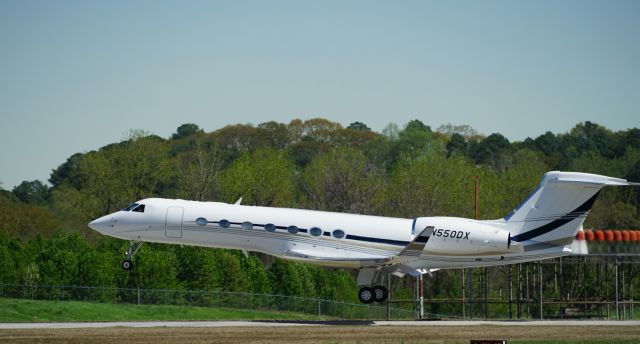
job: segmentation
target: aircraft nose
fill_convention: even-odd
[[[99,218],[89,223],[89,227],[101,233],[107,233],[111,231],[112,231],[113,227],[115,226],[116,222],[115,216],[111,215],[107,215]]]

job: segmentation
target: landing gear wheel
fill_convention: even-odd
[[[121,265],[124,270],[129,270],[132,268],[133,264],[133,257],[135,253],[139,250],[143,242],[139,242],[131,241],[128,249],[125,253],[126,258],[122,261]]]
[[[132,267],[132,261],[127,259],[128,260],[123,260],[121,265],[124,270],[130,270]]]
[[[378,302],[383,303],[381,302],[387,301],[386,300],[388,296],[388,291],[386,287],[382,286],[375,286],[373,287],[374,297],[375,301]]]
[[[375,296],[373,288],[368,287],[364,287],[360,289],[358,293],[358,297],[360,301],[361,302],[365,304],[369,304],[375,301]]]

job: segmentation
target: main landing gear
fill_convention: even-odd
[[[133,257],[135,253],[139,250],[143,242],[140,242],[130,241],[130,245],[126,253],[126,259],[122,261],[121,265],[124,270],[130,270],[133,266]]]
[[[375,302],[379,302],[381,303],[387,300],[389,293],[387,288],[381,285],[385,280],[384,275],[378,268],[367,267],[360,269],[357,279],[357,285],[362,287],[357,294],[360,301],[365,304],[369,304]],[[389,274],[386,274],[386,281],[390,278]]]
[[[374,286],[372,287],[362,287],[358,293],[358,297],[361,303],[368,304],[375,302],[385,302],[388,296],[388,291],[386,287],[382,286]]]

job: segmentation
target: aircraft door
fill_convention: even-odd
[[[166,216],[165,229],[166,237],[178,238],[182,238],[182,229],[183,215],[184,209],[181,207],[177,207],[171,206],[167,208]]]

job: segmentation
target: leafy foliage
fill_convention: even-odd
[[[39,181],[25,181],[10,191],[0,189],[0,281],[17,283],[87,285],[263,292],[356,301],[355,284],[351,272],[329,269],[251,254],[248,258],[238,251],[206,248],[144,244],[136,257],[136,268],[131,272],[122,271],[119,266],[126,245],[123,241],[100,236],[86,228],[89,220],[121,208],[133,201],[148,197],[166,197],[233,202],[242,196],[244,204],[268,206],[301,207],[335,211],[405,217],[437,215],[473,217],[474,177],[480,178],[479,218],[486,219],[503,217],[534,189],[544,172],[557,169],[597,173],[640,181],[640,128],[614,132],[592,122],[580,123],[568,133],[554,134],[550,132],[519,142],[511,142],[499,133],[484,137],[467,125],[443,125],[436,132],[418,119],[401,128],[392,123],[379,134],[360,121],[346,127],[322,118],[287,123],[235,124],[207,133],[193,123],[182,124],[168,140],[136,130],[126,139],[91,152],[74,154],[51,172],[50,187]],[[603,190],[586,226],[640,228],[640,189],[621,188]],[[461,295],[452,282],[457,277],[442,271],[434,281],[436,287],[454,297]],[[397,296],[410,295],[410,281],[393,286]]]

